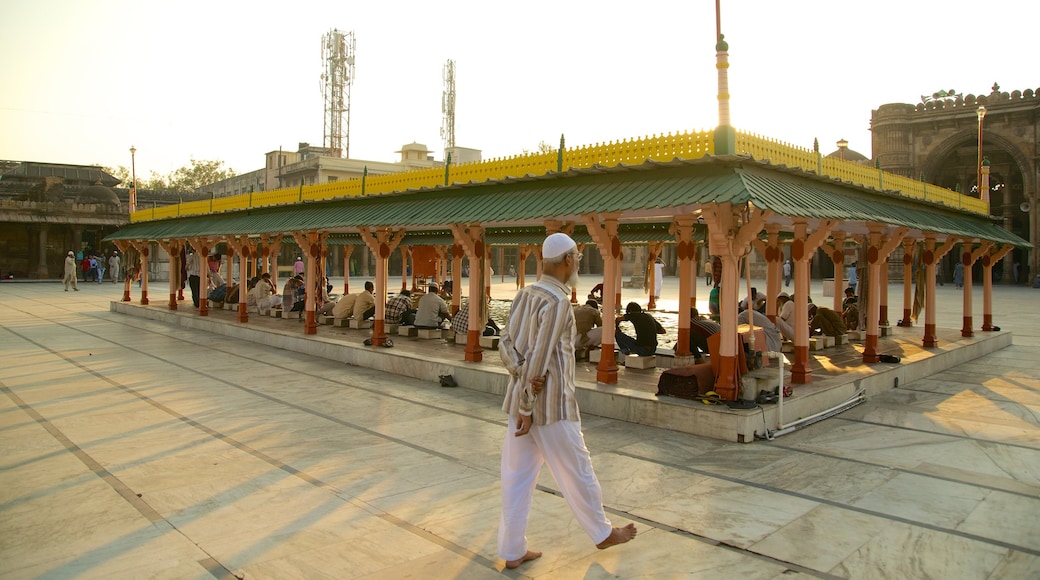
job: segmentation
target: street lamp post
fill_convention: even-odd
[[[977,191],[980,198],[981,199],[983,195],[983,185],[982,181],[983,163],[983,120],[986,114],[986,108],[980,105],[977,110],[978,124],[978,142],[977,173]]]
[[[132,215],[136,210],[136,183],[135,160],[136,147],[131,146],[130,151],[132,159],[132,181],[129,196],[129,211]]]

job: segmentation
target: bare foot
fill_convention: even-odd
[[[625,543],[635,538],[637,531],[634,523],[630,523],[623,528],[613,527],[610,536],[596,546],[599,549],[605,549],[620,544]]]
[[[514,569],[518,567],[525,562],[537,559],[543,554],[541,552],[528,550],[522,558],[515,560],[506,561],[506,569]]]

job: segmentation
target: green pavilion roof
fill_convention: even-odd
[[[489,244],[537,243],[542,239],[546,219],[581,223],[582,214],[622,212],[623,242],[675,240],[666,228],[674,216],[693,213],[702,205],[714,203],[750,204],[775,212],[774,221],[790,222],[790,218],[833,219],[859,223],[874,222],[949,235],[974,237],[1028,248],[1029,243],[994,224],[989,217],[866,188],[803,172],[764,164],[745,157],[704,157],[694,161],[654,162],[605,168],[597,167],[494,182],[459,184],[441,188],[236,211],[219,214],[132,223],[105,240],[150,240],[237,235],[277,234],[298,231],[330,231],[330,244],[355,243],[356,227],[405,227],[410,244],[451,244],[449,224],[479,223],[486,227]],[[588,233],[576,227],[575,236],[588,238]]]

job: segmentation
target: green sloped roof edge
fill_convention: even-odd
[[[464,185],[385,195],[341,199],[207,215],[134,223],[106,237],[105,241],[287,233],[294,231],[332,230],[360,227],[405,227],[417,237],[427,236],[428,243],[451,243],[444,235],[449,224],[481,223],[492,233],[497,225],[502,235],[488,234],[489,244],[536,243],[535,226],[548,219],[580,222],[582,213],[636,212],[644,219],[668,220],[671,213],[709,203],[753,204],[785,216],[881,223],[952,235],[967,235],[1028,248],[1030,243],[993,224],[988,218],[905,198],[893,193],[882,193],[801,172],[761,164],[746,158],[714,158],[697,162],[659,163],[580,170],[534,178]],[[641,224],[621,224],[634,235],[622,234],[622,241],[669,241],[674,238]],[[332,240],[344,235],[342,244],[354,239],[350,233],[332,232]],[[642,226],[644,239],[634,232]]]

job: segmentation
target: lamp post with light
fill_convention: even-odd
[[[131,146],[130,151],[132,159],[132,181],[129,196],[129,211],[132,215],[136,210],[136,183],[135,160],[136,147]]]
[[[843,139],[838,140],[836,144],[839,150],[839,154],[841,161],[845,161],[845,152],[848,147],[848,141],[842,138]]]
[[[978,126],[978,142],[977,173],[977,191],[980,199],[983,199],[983,120],[986,114],[986,108],[980,105],[977,110]]]

